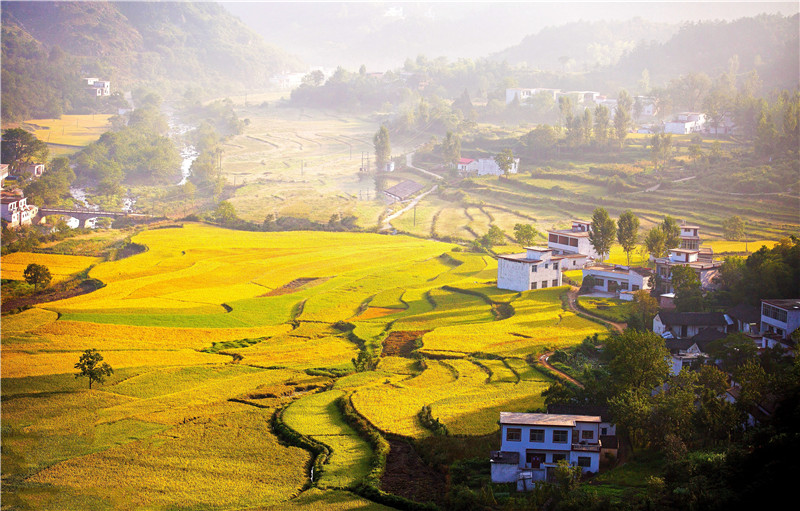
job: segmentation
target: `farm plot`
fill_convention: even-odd
[[[22,252],[16,252],[3,256],[0,260],[0,266],[2,266],[2,278],[12,280],[24,280],[24,271],[29,264],[37,264],[46,266],[50,272],[53,283],[65,280],[77,273],[101,261],[101,259],[94,257]]]
[[[334,401],[345,393],[340,390],[331,390],[306,396],[292,403],[282,415],[286,424],[297,432],[310,437],[330,447],[332,452],[325,465],[317,486],[321,488],[338,488],[350,486],[366,476],[370,469],[370,459],[372,451],[368,443],[343,421]]]
[[[257,233],[232,231],[188,223],[181,229],[144,230],[132,239],[149,247],[146,252],[121,260],[96,264],[89,274],[107,284],[102,289],[3,318],[2,352],[4,495],[14,507],[90,509],[99,498],[107,508],[188,506],[198,508],[291,507],[287,502],[307,481],[308,452],[282,445],[267,427],[273,411],[290,403],[283,418],[293,428],[333,448],[318,485],[308,504],[346,509],[362,504],[360,499],[334,489],[352,485],[372,468],[370,447],[347,426],[332,405],[335,398],[348,393],[357,411],[384,431],[419,438],[430,434],[417,417],[424,405],[455,434],[480,435],[494,431],[499,410],[527,410],[541,405],[541,393],[548,381],[523,359],[545,346],[568,345],[601,328],[560,309],[561,289],[516,293],[495,289],[496,263],[490,256],[453,251],[453,245],[400,236],[336,233]],[[106,382],[88,391],[85,380],[74,379],[74,366],[82,350],[96,347],[116,371]],[[307,375],[351,370],[361,348],[380,356],[377,369],[335,378]],[[445,360],[418,360],[411,355],[421,342],[423,355],[451,357]]]

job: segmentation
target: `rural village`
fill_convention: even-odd
[[[2,251],[2,509],[667,510],[739,509],[788,494],[800,441],[800,79],[797,58],[798,16],[774,14],[677,26],[663,41],[631,46],[605,67],[562,56],[547,71],[513,61],[514,46],[494,60],[407,58],[404,65],[383,72],[309,65],[265,43],[222,3],[3,2]],[[722,39],[752,33],[760,52],[752,57],[736,44],[706,68],[641,69],[639,58],[674,54],[708,29]],[[84,41],[63,35],[96,15],[118,33],[108,45],[93,31]],[[777,38],[792,48],[794,61],[768,60]],[[373,11],[395,23],[405,22],[410,5]],[[147,15],[164,18],[157,29],[148,26]],[[168,81],[168,71],[197,78]]]

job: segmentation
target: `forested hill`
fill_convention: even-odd
[[[644,43],[622,56],[617,64],[601,72],[604,77],[612,77],[622,83],[636,81],[647,68],[652,86],[658,86],[678,76],[693,72],[702,72],[711,77],[730,71],[743,75],[755,70],[768,89],[777,88],[795,89],[800,75],[800,59],[798,55],[800,44],[798,40],[800,16],[763,15],[743,18],[732,21],[708,21],[684,24],[673,37],[666,41]],[[735,56],[736,65],[731,69],[731,59]]]
[[[79,107],[84,98],[71,86],[75,76],[89,75],[111,80],[113,90],[129,90],[139,85],[155,86],[166,95],[184,90],[188,86],[197,86],[209,92],[243,91],[246,85],[251,88],[265,86],[272,75],[284,71],[304,69],[299,59],[267,43],[219,4],[210,2],[4,2],[2,7],[3,45],[3,119],[19,118],[44,109],[58,114],[59,107],[65,112]]]

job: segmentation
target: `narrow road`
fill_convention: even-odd
[[[430,176],[440,180],[444,179],[442,176],[418,167],[415,167],[412,163],[414,152],[406,154],[406,165],[411,168],[426,174]]]
[[[579,288],[573,286],[568,293],[568,305],[573,312],[579,313],[590,317],[610,326],[618,333],[622,333],[627,328],[627,324],[625,323],[614,322],[583,310],[579,309],[576,304]]]
[[[431,189],[421,194],[412,200],[410,203],[400,210],[388,216],[384,220],[384,229],[393,229],[390,222],[416,206],[419,201],[429,194],[437,190],[439,185],[434,185]]]
[[[539,363],[549,370],[557,375],[561,378],[566,380],[583,389],[584,385],[570,376],[555,368],[549,364],[548,359],[554,353],[551,351],[543,354],[538,358]]]

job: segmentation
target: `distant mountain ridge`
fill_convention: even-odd
[[[298,71],[306,68],[299,59],[268,43],[220,5],[212,2],[49,2],[3,1],[2,6],[3,48],[3,94],[23,94],[24,90],[6,89],[6,67],[17,75],[8,77],[10,83],[33,83],[43,79],[41,71],[50,53],[64,54],[70,63],[77,63],[76,74],[88,74],[111,80],[113,90],[129,90],[143,84],[160,89],[162,93],[179,92],[190,86],[217,93],[266,87],[271,76],[284,71]],[[15,97],[14,102],[20,105],[26,100]]]

